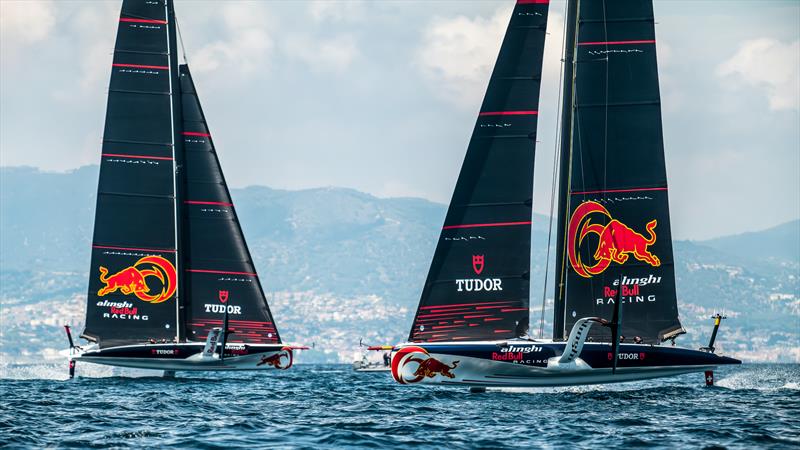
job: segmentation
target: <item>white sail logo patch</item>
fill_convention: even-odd
[[[498,278],[472,278],[468,279],[456,279],[457,292],[502,291],[502,279]],[[478,275],[482,273],[485,267],[485,255],[472,255],[472,268],[476,275]]]

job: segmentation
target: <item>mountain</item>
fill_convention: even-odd
[[[707,246],[728,254],[744,258],[775,261],[780,262],[794,262],[800,258],[800,220],[795,220],[758,232],[750,232],[703,241],[698,243]]]
[[[393,343],[406,338],[445,213],[445,206],[416,198],[379,198],[350,189],[328,188],[288,191],[255,186],[232,191],[244,232],[283,337],[292,342],[316,344],[316,350],[302,354],[303,361],[348,361],[362,336],[366,342]],[[59,324],[70,323],[80,330],[88,279],[88,270],[98,167],[91,166],[64,173],[46,173],[30,168],[0,168],[0,356],[37,357],[42,352],[50,356],[66,342]],[[729,318],[720,334],[719,346],[726,351],[750,360],[800,360],[798,320],[800,315],[800,257],[782,250],[789,245],[782,228],[702,242],[675,241],[675,252],[681,320],[689,332],[679,342],[696,347],[706,343],[710,326],[709,315],[722,308]],[[531,298],[533,333],[537,334],[542,301],[549,217],[534,215]],[[549,266],[545,336],[550,335],[553,269]],[[745,248],[748,242],[762,242],[762,252],[734,252],[730,249]]]

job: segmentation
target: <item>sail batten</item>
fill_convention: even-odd
[[[532,210],[532,178],[542,60],[548,6],[546,1],[518,1],[514,9],[480,109],[446,216],[409,337],[411,342],[433,342],[449,340],[469,341],[517,337],[527,333],[529,309],[530,241]]]

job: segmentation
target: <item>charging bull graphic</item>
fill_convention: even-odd
[[[256,366],[260,366],[264,365],[271,366],[277,369],[287,369],[291,367],[293,360],[293,356],[291,348],[287,347],[283,347],[280,352],[274,353],[272,355],[266,356],[266,355],[261,357],[261,361],[256,364]],[[282,362],[282,358],[286,358],[287,364],[284,366]]]
[[[612,262],[623,264],[632,256],[637,260],[645,262],[654,267],[659,267],[661,263],[659,258],[647,249],[656,242],[657,237],[655,231],[657,220],[650,220],[645,227],[648,237],[635,231],[620,221],[612,218],[607,209],[602,205],[593,201],[587,201],[578,206],[570,219],[568,230],[568,254],[571,265],[578,275],[587,278],[600,274],[608,268]],[[595,261],[594,265],[587,265],[582,261],[578,250],[584,239],[591,234],[595,234],[598,239],[597,248],[593,255]],[[610,220],[606,225],[591,222],[591,214],[598,214]]]
[[[172,297],[175,292],[177,285],[176,269],[171,262],[159,256],[147,256],[138,260],[135,264],[109,276],[107,267],[100,267],[100,281],[106,285],[98,291],[98,296],[102,297],[118,291],[124,295],[133,294],[142,301],[155,304],[163,302]],[[162,287],[160,291],[152,292],[147,282],[148,276],[157,279]]]
[[[451,366],[430,356],[428,352],[423,348],[415,346],[409,347],[405,347],[396,352],[392,360],[391,369],[393,377],[396,381],[402,384],[416,383],[426,378],[433,378],[439,375],[449,378],[455,378],[455,374],[451,371],[456,369],[460,361],[453,361]],[[408,365],[411,363],[417,363],[416,368]]]

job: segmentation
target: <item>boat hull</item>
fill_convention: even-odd
[[[121,367],[173,371],[225,371],[248,370],[287,369],[293,364],[293,353],[291,348],[283,345],[226,344],[224,361],[220,359],[218,354],[203,355],[204,343],[163,343],[119,346],[100,349],[95,347],[80,351],[74,351],[70,356],[70,360]]]
[[[538,387],[598,384],[643,380],[711,370],[721,365],[740,364],[738,360],[706,352],[675,347],[629,344],[620,344],[617,368],[612,374],[612,349],[609,343],[586,343],[577,359],[566,364],[558,362],[566,347],[564,342],[507,341],[472,343],[409,343],[398,346],[392,353],[392,376],[400,384],[427,383],[491,387]]]

